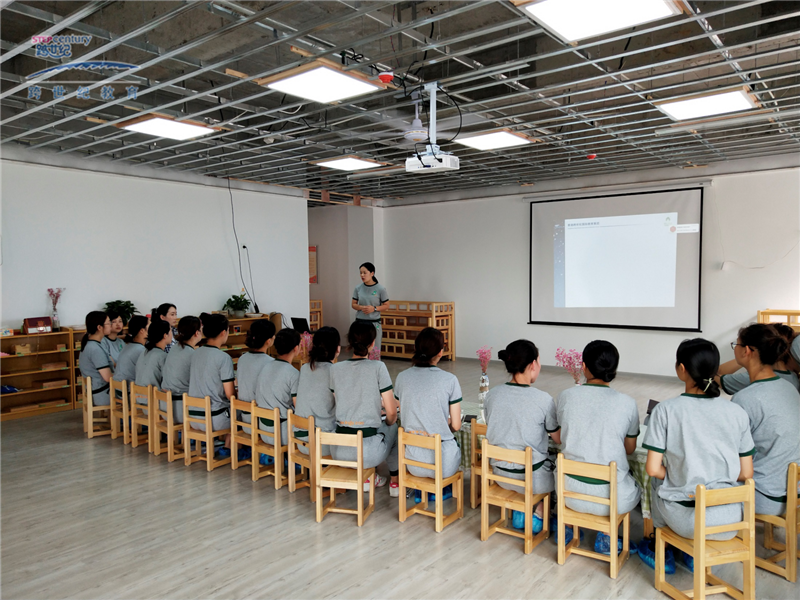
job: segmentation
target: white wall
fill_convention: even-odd
[[[231,294],[240,293],[241,287],[228,190],[224,188],[78,170],[0,160],[2,171],[2,244],[3,256],[2,325],[19,327],[24,317],[50,315],[47,287],[66,287],[58,309],[64,325],[83,323],[86,312],[101,308],[107,300],[130,299],[143,314],[162,302],[176,303],[180,316],[218,309]],[[256,299],[262,312],[279,311],[288,316],[308,316],[307,210],[304,198],[233,189],[239,243],[249,247]],[[250,285],[244,253],[245,282]]]
[[[486,343],[494,348],[494,354],[515,338],[531,338],[540,348],[543,363],[553,365],[557,346],[581,349],[590,339],[605,338],[616,344],[621,354],[620,371],[672,375],[676,345],[689,334],[681,333],[528,325],[529,204],[518,197],[438,203],[383,209],[383,228],[387,276],[384,282],[392,299],[451,301],[456,302],[456,356],[475,358],[475,351]],[[706,188],[704,210],[701,334],[719,344],[724,360],[733,356],[728,344],[740,326],[754,319],[759,308],[800,308],[800,250],[797,245],[800,226],[800,168],[779,171],[713,177],[712,186]],[[722,260],[738,262],[721,271]],[[742,266],[763,266],[771,262],[764,269],[747,269]]]

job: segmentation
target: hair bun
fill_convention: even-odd
[[[498,351],[498,359],[505,362],[508,358],[508,353],[505,349]]]

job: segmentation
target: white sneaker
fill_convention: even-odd
[[[387,478],[383,477],[376,473],[374,477],[375,479],[375,488],[383,487],[387,482]],[[363,491],[367,493],[370,489],[369,485],[369,481],[365,481],[363,485]]]
[[[397,483],[390,483],[389,490],[390,497],[399,497],[399,484]]]

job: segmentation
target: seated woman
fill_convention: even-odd
[[[153,310],[151,320],[165,320],[170,326],[173,333],[173,340],[165,347],[165,352],[169,353],[173,347],[177,344],[177,339],[178,331],[176,327],[178,323],[178,313],[175,305],[170,303],[163,303]]]
[[[386,461],[391,479],[390,496],[399,497],[397,449],[397,404],[392,393],[393,386],[386,365],[381,361],[367,359],[376,339],[376,330],[373,324],[357,320],[351,324],[348,334],[348,343],[353,352],[353,358],[333,365],[330,369],[331,388],[335,397],[336,433],[355,434],[361,429],[363,437],[363,461],[365,469],[376,467]],[[331,449],[334,460],[356,461],[356,448],[335,446]],[[375,477],[376,487],[386,485],[386,479],[376,473]],[[385,411],[385,423],[381,418]]]
[[[265,362],[258,375],[255,386],[255,400],[259,407],[270,409],[279,408],[280,412],[280,423],[281,443],[285,444],[288,439],[288,432],[286,420],[288,416],[288,410],[294,408],[294,403],[298,388],[299,372],[291,363],[300,351],[300,335],[295,329],[283,329],[275,335],[274,347],[278,355],[276,359]],[[271,419],[262,418],[258,429],[273,433],[275,424]],[[273,439],[262,434],[262,440],[271,444]]]
[[[116,381],[127,381],[129,384],[134,382],[136,373],[135,371],[138,360],[145,350],[145,343],[147,339],[148,320],[145,316],[137,315],[131,318],[128,327],[128,333],[125,338],[126,344],[119,356],[113,378]]]
[[[315,332],[308,362],[301,367],[297,391],[296,404],[296,415],[306,418],[313,416],[315,426],[326,432],[334,432],[336,427],[334,395],[331,391],[330,370],[340,351],[340,336],[338,331],[332,327],[325,326]],[[323,456],[330,456],[330,446],[323,445],[321,451]],[[307,437],[300,430],[296,430],[296,437]],[[306,447],[298,446],[299,452],[307,453]]]
[[[639,431],[639,414],[635,400],[610,388],[609,384],[616,376],[619,360],[618,350],[609,341],[597,340],[589,343],[583,351],[583,369],[586,380],[585,385],[571,387],[560,394],[556,401],[558,423],[561,427],[562,454],[569,460],[608,466],[614,460],[617,464],[617,509],[619,514],[629,513],[639,502],[641,491],[630,472],[627,456],[634,452]],[[604,481],[570,475],[565,478],[565,490],[609,499],[610,486]],[[571,510],[602,516],[609,516],[609,507],[601,504],[566,497],[565,503]],[[609,535],[598,533],[595,550],[602,551],[608,548]]]
[[[404,430],[411,434],[429,436],[440,435],[442,442],[442,466],[444,478],[451,477],[460,469],[461,451],[452,433],[461,428],[461,407],[462,395],[460,385],[456,376],[440,369],[436,366],[442,357],[444,348],[444,334],[435,328],[427,327],[420,332],[415,340],[415,352],[412,358],[412,367],[399,374],[396,379],[394,393],[400,405]],[[434,451],[412,446],[406,446],[405,457],[411,460],[434,464]],[[408,470],[413,476],[435,478],[435,471],[409,465]]]
[[[86,331],[81,342],[81,349],[79,360],[81,377],[91,377],[92,395],[92,405],[97,406],[105,406],[110,405],[109,384],[112,374],[109,358],[101,343],[104,338],[110,331],[111,327],[110,320],[105,312],[99,311],[91,311],[85,317]]]
[[[796,372],[789,367],[792,359],[789,349],[797,336],[792,328],[784,324],[773,324],[772,327],[787,341],[787,350],[784,355],[778,358],[773,366],[773,370],[776,375],[792,384],[795,388],[800,389],[800,380]],[[748,386],[751,382],[747,370],[742,368],[735,358],[721,365],[719,371],[719,376],[715,379],[725,392],[732,395]]]
[[[276,329],[274,324],[269,319],[262,319],[252,323],[245,339],[245,344],[249,350],[240,356],[237,365],[237,399],[247,402],[251,402],[256,399],[256,387],[259,374],[265,365],[275,360],[266,353],[268,349],[274,342]],[[241,413],[241,419],[246,422],[251,423],[251,413]],[[243,432],[250,434],[250,428],[243,427]],[[242,456],[246,456],[246,448]],[[262,459],[267,458],[262,454]]]
[[[107,314],[111,323],[111,328],[109,333],[105,336],[101,342],[103,348],[109,356],[112,372],[115,368],[119,355],[125,346],[125,342],[121,334],[125,324],[120,313],[113,311],[108,311]]]
[[[684,538],[694,538],[695,511],[694,502],[697,484],[704,484],[709,490],[732,487],[752,476],[754,446],[746,413],[737,405],[719,397],[720,391],[714,378],[719,366],[719,352],[713,342],[698,338],[682,342],[678,347],[675,367],[678,378],[685,384],[685,394],[659,403],[652,411],[643,446],[648,450],[646,473],[652,477],[651,512],[655,527],[668,527]],[[710,527],[734,523],[743,519],[742,505],[722,505],[706,508],[706,524]],[[638,550],[642,559],[652,567],[652,551],[644,542]],[[735,531],[709,535],[707,539],[722,540],[733,539]]]
[[[187,316],[180,319],[178,326],[177,344],[173,346],[172,351],[168,354],[163,367],[161,389],[172,392],[173,415],[174,423],[183,423],[183,394],[189,392],[191,358],[203,334],[200,319],[194,316]],[[165,403],[160,402],[160,410],[166,410]]]
[[[757,514],[782,515],[786,513],[787,489],[787,471],[790,463],[800,461],[800,394],[792,384],[776,375],[773,366],[787,352],[788,342],[769,324],[753,324],[740,330],[734,350],[737,363],[747,370],[751,383],[733,396],[732,402],[743,408],[749,419],[749,425],[756,451],[753,461],[756,495],[755,510]]]
[[[148,339],[144,352],[140,356],[136,364],[134,385],[146,387],[151,385],[156,389],[161,389],[163,368],[167,357],[165,347],[172,342],[172,329],[166,321],[154,320],[148,328]],[[137,395],[135,400],[137,404],[147,405],[147,399]],[[145,408],[144,415],[148,412]]]
[[[487,428],[486,438],[491,445],[513,450],[524,450],[528,447],[532,448],[533,472],[532,481],[534,494],[554,492],[555,486],[553,471],[545,466],[548,454],[548,433],[557,445],[561,442],[555,403],[550,395],[532,386],[540,372],[539,351],[532,341],[521,339],[511,343],[497,354],[504,363],[512,381],[490,389],[485,399],[485,409]],[[495,460],[492,465],[494,474],[521,480],[525,479],[524,465]],[[535,507],[531,531],[537,533],[542,530],[542,502]],[[515,512],[512,522],[514,527],[523,528],[525,516]],[[498,482],[501,487],[524,493],[524,487]]]

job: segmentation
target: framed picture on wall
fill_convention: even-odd
[[[314,284],[318,283],[317,256],[318,246],[309,246],[309,283]]]

